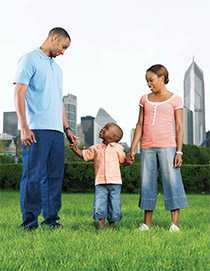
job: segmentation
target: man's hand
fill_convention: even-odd
[[[26,145],[30,145],[34,143],[36,143],[36,141],[34,133],[27,127],[26,128],[22,128],[21,131],[21,140],[22,144]]]
[[[68,126],[65,130],[66,135],[70,143],[74,145],[77,144],[77,138]]]
[[[183,159],[182,161],[182,155],[180,154],[176,154],[175,156],[174,163],[174,167],[177,168],[181,167]]]

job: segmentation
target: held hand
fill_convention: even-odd
[[[36,143],[36,141],[34,133],[27,127],[22,129],[21,130],[21,140],[22,144],[26,145],[30,145],[34,143]]]
[[[130,165],[132,165],[134,162],[135,158],[135,154],[131,152],[129,152],[126,157],[125,164]]]
[[[70,143],[74,145],[77,144],[77,139],[73,132],[69,129],[66,130],[66,135]]]
[[[132,161],[136,160],[135,159],[135,153],[132,151],[130,151],[127,156],[128,159]]]
[[[174,163],[174,167],[177,168],[181,167],[183,159],[182,161],[182,155],[180,154],[176,154],[175,156]]]
[[[78,148],[77,143],[73,143],[75,144],[69,144],[69,146],[72,150],[76,150]]]
[[[124,164],[127,165],[131,165],[135,162],[132,160],[127,156],[125,159],[125,160]]]

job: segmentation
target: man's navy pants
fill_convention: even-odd
[[[23,222],[38,225],[38,215],[42,212],[44,219],[44,221],[52,223],[59,219],[58,214],[61,207],[61,195],[64,172],[64,136],[62,132],[51,130],[32,130],[35,135],[37,143],[31,145],[23,146],[23,165],[22,176],[20,184],[20,202]]]

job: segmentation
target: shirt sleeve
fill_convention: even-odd
[[[145,95],[143,95],[140,99],[139,105],[140,107],[144,107],[145,103]]]
[[[35,67],[34,65],[31,57],[27,55],[26,55],[22,57],[18,62],[17,68],[13,84],[19,83],[29,85],[29,83],[31,79],[35,72]]]
[[[94,145],[92,146],[91,146],[87,149],[82,150],[83,159],[86,161],[89,161],[94,159],[95,157],[95,149]]]
[[[173,102],[173,106],[174,110],[181,109],[183,108],[183,102],[181,97],[180,96],[176,96],[176,97]]]
[[[117,149],[117,153],[118,157],[120,163],[123,164],[125,161],[126,155],[122,147],[120,145]]]

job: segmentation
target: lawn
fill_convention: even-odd
[[[210,270],[210,250],[209,241],[210,201],[208,195],[188,195],[189,207],[182,211],[181,220],[182,231],[178,233],[170,233],[168,230],[170,222],[170,214],[164,210],[163,203],[163,197],[159,195],[157,209],[154,216],[154,227],[148,232],[139,232],[138,225],[143,220],[143,214],[138,207],[138,195],[134,195],[122,194],[122,207],[123,217],[118,230],[107,229],[100,231],[94,229],[91,218],[93,194],[63,194],[63,205],[61,213],[61,221],[64,225],[63,229],[55,230],[41,229],[31,232],[26,232],[17,228],[20,223],[19,196],[18,192],[10,192],[0,191],[0,271],[13,271],[17,270],[22,271],[42,271],[69,270],[81,271],[85,270],[94,271],[98,270],[141,271],[163,271],[167,270],[180,271],[205,271]]]

